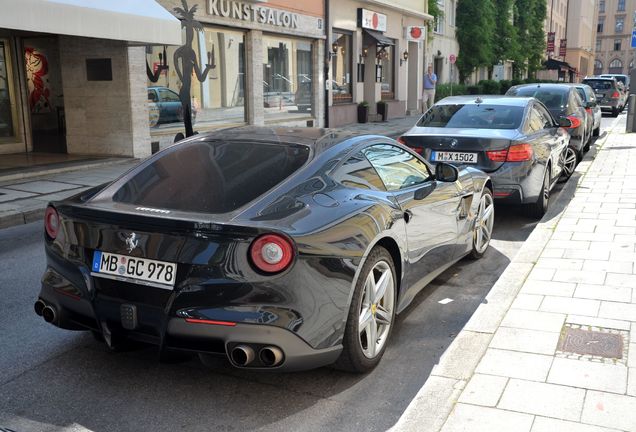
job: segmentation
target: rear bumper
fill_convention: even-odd
[[[614,110],[620,107],[620,100],[616,99],[618,100],[606,101],[602,102],[600,105],[601,110],[604,111],[609,111]]]
[[[532,162],[506,162],[495,172],[489,174],[492,180],[494,190],[493,192],[495,200],[499,203],[521,204],[526,203],[531,203],[537,201],[543,185],[543,177],[545,170],[545,166],[540,163]]]
[[[264,347],[276,347],[282,351],[284,360],[275,366],[266,367],[267,370],[291,371],[315,368],[330,364],[336,361],[342,349],[340,338],[326,346],[314,347],[293,330],[302,327],[303,319],[291,309],[276,306],[258,307],[246,304],[233,310],[227,309],[226,321],[219,318],[219,308],[206,308],[193,302],[190,308],[176,307],[174,299],[163,305],[160,299],[148,299],[147,294],[139,294],[141,302],[131,298],[122,299],[112,295],[112,289],[100,289],[101,280],[79,270],[69,271],[65,267],[61,271],[49,265],[42,278],[39,299],[56,311],[52,324],[58,327],[71,330],[91,330],[104,334],[107,341],[122,339],[133,339],[158,346],[160,351],[185,351],[225,356],[231,359],[229,355],[233,347],[240,344],[252,347],[257,354]],[[253,369],[266,369],[257,356],[253,362],[243,367]],[[242,316],[250,322],[229,321]],[[134,320],[126,315],[130,310],[134,310]],[[157,293],[172,297],[175,292]],[[331,338],[339,336],[332,329]],[[143,287],[135,286],[141,293]],[[112,285],[118,281],[107,281]]]

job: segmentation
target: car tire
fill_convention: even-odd
[[[534,219],[540,219],[544,216],[548,209],[549,205],[550,191],[551,182],[550,169],[549,165],[544,173],[542,187],[538,198],[536,202],[526,205],[526,214]]]
[[[494,221],[494,203],[492,191],[485,187],[481,196],[473,230],[472,248],[469,257],[473,259],[478,259],[482,257],[488,248],[492,236]]]
[[[579,160],[579,156],[577,151],[572,148],[573,147],[568,146],[565,152],[562,173],[559,179],[559,182],[564,182],[568,180],[572,175],[577,165]]]
[[[397,302],[397,279],[393,259],[387,250],[382,247],[375,247],[370,253],[361,270],[354,291],[347,319],[343,341],[343,351],[334,366],[338,369],[356,373],[368,372],[377,366],[386,348],[394,322]],[[369,342],[369,337],[374,338],[375,342],[372,346]],[[361,321],[365,327],[360,331]]]
[[[593,135],[594,137],[598,137],[600,134],[600,124],[598,127],[593,130]]]

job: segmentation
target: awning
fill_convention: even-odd
[[[550,70],[569,70],[574,71],[575,69],[566,62],[561,61],[553,58],[550,58],[543,63],[545,69]]]
[[[5,0],[0,0],[0,28],[105,39],[118,40],[147,44],[172,45],[182,45],[181,22],[153,0]]]
[[[364,32],[377,42],[378,45],[383,46],[393,46],[394,44],[393,40],[385,36],[381,33],[373,30],[364,29]]]

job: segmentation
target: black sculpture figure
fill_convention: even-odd
[[[193,40],[195,31],[203,31],[203,27],[201,23],[194,19],[194,15],[197,9],[197,4],[190,9],[187,4],[186,0],[182,0],[183,8],[174,8],[175,12],[181,20],[182,26],[186,31],[186,39],[185,44],[176,49],[173,58],[174,68],[182,84],[179,94],[182,107],[186,137],[194,136],[191,113],[191,92],[190,94],[192,72],[194,72],[199,82],[203,82],[206,78],[209,70],[215,68],[214,60],[214,50],[208,52],[208,62],[202,72],[200,68],[196,53],[192,47]]]
[[[146,59],[146,71],[148,79],[155,84],[157,82],[162,72],[169,69],[169,65],[168,67],[167,62],[166,46],[164,44],[163,54],[159,52],[159,66],[158,64],[157,69],[154,73],[150,67]]]

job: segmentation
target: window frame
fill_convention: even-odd
[[[382,141],[370,143],[359,149],[365,156],[380,178],[386,189],[386,193],[396,194],[407,193],[422,188],[425,184],[435,180],[434,170],[424,158],[410,149],[402,147],[393,143]],[[390,189],[377,168],[364,152],[368,148],[381,145],[387,145],[406,153],[423,165],[427,171],[428,175],[423,182],[408,186],[404,188],[396,189]]]
[[[352,31],[337,28],[333,28],[331,32],[331,39],[336,34],[348,36],[349,40],[349,44],[346,48],[348,52],[349,59],[348,63],[349,79],[349,93],[345,95],[347,97],[337,97],[333,92],[332,86],[329,86],[329,90],[332,94],[332,101],[333,105],[345,104],[353,102],[353,87],[354,83],[353,68],[353,53],[354,35]],[[335,74],[333,68],[333,62],[330,62],[331,71],[330,75],[332,82]],[[336,41],[332,41],[328,48],[331,49],[331,45]]]

